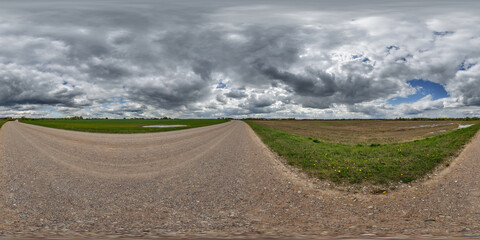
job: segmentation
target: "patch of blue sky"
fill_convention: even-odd
[[[410,95],[406,97],[397,97],[387,100],[387,104],[396,105],[404,103],[411,103],[416,102],[421,99],[431,94],[433,100],[449,97],[448,93],[442,85],[431,81],[420,79],[414,79],[406,82],[416,90],[415,94]]]
[[[63,80],[62,85],[66,86],[70,84],[66,81],[64,81]],[[74,88],[77,86],[73,84],[69,85],[73,88]]]
[[[361,61],[365,63],[368,62],[370,62],[370,59],[367,57],[362,56],[364,55],[352,55],[352,59],[357,59],[362,58]]]
[[[400,49],[400,47],[393,45],[388,46],[386,47],[387,51],[387,55],[391,54],[393,52],[391,51],[396,51]]]
[[[436,36],[445,36],[454,34],[454,31],[435,31],[432,33]]]
[[[114,102],[120,103],[122,104],[126,103],[125,99],[122,97],[110,97],[110,99]]]
[[[395,49],[393,50],[397,50],[401,49],[397,46],[393,45],[389,46],[387,46],[387,49],[390,50]]]
[[[458,66],[457,70],[460,71],[466,71],[472,67],[476,65],[475,64],[469,63],[465,63],[465,61],[464,61]]]
[[[46,110],[45,108],[45,112],[46,112],[52,115],[56,116],[60,116],[63,115],[59,112],[51,108],[47,108]]]
[[[219,89],[223,89],[227,87],[227,85],[225,83],[221,82],[219,82],[216,88]]]

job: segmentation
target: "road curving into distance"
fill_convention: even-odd
[[[0,233],[7,236],[31,233],[39,236],[47,234],[71,235],[75,232],[85,236],[119,234],[133,234],[137,236],[163,235],[172,233],[189,236],[227,236],[235,233],[241,236],[278,235],[357,235],[365,233],[381,235],[452,235],[465,236],[480,235],[480,133],[473,140],[451,166],[426,182],[406,185],[396,191],[381,195],[340,191],[331,188],[328,183],[307,178],[282,164],[243,121],[232,121],[227,123],[198,128],[170,132],[137,134],[103,134],[68,131],[14,122],[5,123],[0,133]]]

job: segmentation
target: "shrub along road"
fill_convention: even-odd
[[[328,235],[374,233],[378,234],[437,235],[480,235],[480,187],[478,183],[480,168],[480,135],[478,134],[451,166],[426,182],[406,185],[394,192],[378,195],[363,193],[349,193],[331,189],[327,182],[316,182],[284,166],[265,146],[245,122],[233,121],[227,123],[192,129],[160,133],[132,134],[125,135],[76,132],[11,122],[5,123],[0,132],[0,232],[6,236],[26,233],[71,235],[75,232],[85,236],[111,234],[162,235],[169,233],[192,235],[203,233],[214,236],[231,235],[235,233],[274,235]]]

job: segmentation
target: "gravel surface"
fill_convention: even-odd
[[[103,134],[67,131],[13,122],[6,123],[0,132],[0,236],[6,237],[51,236],[88,237],[152,237],[156,236],[269,238],[276,236],[306,238],[317,236],[362,236],[366,238],[377,236],[459,236],[467,237],[480,236],[480,187],[478,183],[480,168],[480,134],[476,135],[473,141],[449,167],[425,182],[403,185],[397,190],[376,196],[365,191],[337,191],[328,183],[308,178],[288,167],[276,158],[244,122],[232,121],[227,123],[200,128],[160,133],[134,134]]]

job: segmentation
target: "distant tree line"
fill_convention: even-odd
[[[244,118],[241,120],[296,120],[296,118]]]
[[[453,121],[451,120],[460,121],[475,121],[480,120],[480,117],[466,117],[464,118],[405,118],[387,119],[384,120],[395,120],[412,121]]]
[[[13,121],[17,119],[10,117],[3,117],[5,118],[0,118],[0,120]]]

